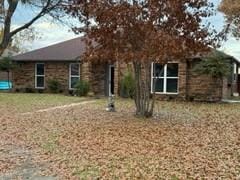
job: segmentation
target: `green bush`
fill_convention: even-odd
[[[122,91],[120,93],[121,97],[130,98],[128,97],[132,98],[134,97],[135,91],[135,81],[133,75],[129,70],[124,76],[122,80],[121,81],[121,86],[120,84],[121,90]]]
[[[48,83],[47,81],[48,87],[51,93],[61,93],[62,91],[62,86],[60,82],[58,80],[52,79],[53,80],[49,80]]]
[[[34,88],[30,87],[26,87],[24,90],[25,93],[34,93],[35,92]]]
[[[78,81],[74,88],[75,88],[74,90],[74,94],[78,96],[86,96],[88,93],[90,89],[90,86],[88,82],[83,80],[79,80],[81,81]]]
[[[216,51],[212,53],[207,57],[203,58],[202,59],[199,63],[194,66],[193,71],[194,73],[199,74],[209,75],[215,78],[219,78],[226,77],[230,74],[231,74],[231,64],[229,60],[230,57],[227,55],[221,52]]]

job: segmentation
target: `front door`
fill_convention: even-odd
[[[108,70],[108,94],[109,96],[114,94],[114,68],[115,70],[114,65],[109,65]]]

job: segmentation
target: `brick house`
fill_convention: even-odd
[[[19,55],[13,57],[14,61],[20,66],[12,73],[13,87],[14,91],[24,91],[28,88],[38,92],[48,92],[47,82],[51,79],[58,80],[62,85],[64,92],[68,92],[74,89],[75,83],[80,79],[90,82],[91,90],[95,95],[105,95],[114,94],[118,95],[120,91],[120,82],[126,70],[127,65],[122,63],[116,62],[115,64],[101,63],[95,64],[81,61],[80,57],[84,52],[85,48],[85,44],[81,38],[77,38]],[[152,83],[155,78],[156,80],[156,94],[159,99],[171,99],[215,101],[220,100],[224,97],[231,96],[233,92],[239,92],[240,89],[237,86],[238,78],[237,76],[238,72],[232,73],[232,77],[224,78],[223,86],[220,81],[204,75],[195,75],[192,71],[194,64],[201,59],[197,58],[190,61],[186,60],[185,62],[176,62],[172,61],[165,65],[156,64],[152,64],[151,72],[152,76]],[[235,68],[239,67],[239,63],[235,58],[228,56],[233,64],[235,64]]]

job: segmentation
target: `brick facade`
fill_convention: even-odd
[[[15,91],[19,91],[23,92],[26,91],[26,88],[30,89],[34,91],[38,91],[35,87],[35,62],[22,62],[18,63],[19,67],[15,70],[13,72],[13,88]],[[47,86],[49,80],[54,80],[52,79],[59,81],[61,85],[64,92],[68,92],[69,86],[69,66],[71,62],[44,62],[45,68],[45,87],[42,91],[46,92],[50,92]],[[85,71],[81,70],[83,65],[81,63],[80,65],[80,77],[84,79],[85,75]]]
[[[13,84],[13,89],[16,91],[24,91],[25,88],[32,88],[32,90],[35,86],[35,63],[31,62],[24,63],[24,62],[22,63],[18,63],[18,68],[16,69],[12,72]]]
[[[222,97],[222,92],[226,97],[230,90],[222,90],[222,80],[212,78],[208,76],[202,75],[197,75],[192,72],[193,64],[185,62],[181,62],[178,66],[178,94],[157,94],[157,98],[166,100],[171,99],[187,100],[208,101],[219,101]],[[91,91],[96,95],[100,96],[104,95],[108,95],[108,71],[109,63],[103,63],[93,64],[87,62],[83,63],[80,63],[80,78],[89,82],[90,82]],[[35,62],[19,62],[19,68],[13,72],[13,85],[14,90],[21,91],[25,91],[26,88],[31,88],[36,91],[35,86]],[[55,79],[59,81],[62,85],[64,92],[69,92],[69,64],[72,62],[64,62],[60,61],[58,62],[44,62],[45,66],[45,87],[44,91],[48,93],[47,82],[51,79]],[[127,70],[129,65],[122,63],[117,63],[114,64],[115,69],[114,72],[114,90],[116,96],[120,93],[120,82]],[[227,81],[223,81],[225,88],[227,85]]]
[[[219,101],[222,99],[223,87],[227,87],[222,85],[222,80],[220,79],[215,79],[209,76],[205,75],[198,75],[192,72],[194,71],[192,71],[194,64],[195,63],[183,61],[185,62],[179,62],[178,65],[178,93],[176,94],[160,94],[156,93],[156,98],[159,100],[184,100],[205,101]],[[127,68],[127,64],[121,64],[119,72],[119,79],[120,79],[124,76],[124,72],[125,72]],[[230,91],[226,89],[227,93]]]
[[[187,97],[189,100],[202,101],[220,101],[222,98],[222,91],[223,87],[222,80],[221,78],[214,78],[208,75],[199,75],[193,72],[194,63],[193,62],[189,64],[188,65],[188,76],[187,84],[188,92]]]
[[[64,93],[68,93],[69,89],[69,67],[70,63],[75,63],[73,62],[64,62],[58,61],[60,62],[44,62],[45,68],[45,88],[40,90],[35,88],[35,62],[18,62],[18,69],[13,71],[13,90],[15,91],[24,92],[28,91],[25,89],[31,89],[31,91],[37,91],[49,92],[47,85],[49,80],[55,79],[61,83],[62,87]],[[105,63],[99,64],[93,64],[86,62],[80,64],[80,79],[90,82],[90,91],[95,95],[100,96],[109,95],[107,90],[108,86],[107,82],[108,70],[109,64]],[[118,69],[118,65],[117,63],[113,66],[115,67],[114,74],[114,92],[118,92],[118,76],[119,78]]]
[[[0,71],[0,80],[8,80],[8,73],[6,72]],[[9,73],[9,78],[10,82],[12,78],[12,74],[10,73]]]

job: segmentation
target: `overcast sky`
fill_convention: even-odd
[[[77,37],[71,30],[69,27],[61,25],[54,23],[48,18],[45,18],[38,21],[34,24],[34,26],[38,33],[40,34],[41,38],[34,41],[33,43],[29,44],[26,43],[27,49],[31,50],[43,47],[50,45],[70,39]],[[36,12],[36,10],[25,7],[19,7],[17,12],[14,15],[14,26],[18,26],[29,20]],[[240,61],[240,41],[237,41],[234,37],[230,37],[228,41],[224,43],[220,50],[222,50],[227,53],[239,59]],[[217,30],[221,29],[224,25],[224,16],[219,11],[216,16],[212,17],[209,21],[214,25]],[[216,6],[216,8],[219,4],[221,0],[212,0]]]

